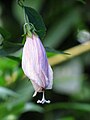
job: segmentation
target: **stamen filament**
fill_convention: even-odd
[[[37,103],[41,103],[42,104],[46,103],[50,103],[50,100],[46,100],[45,98],[45,94],[43,90],[43,93],[42,100],[38,100]]]

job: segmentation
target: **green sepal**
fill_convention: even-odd
[[[26,16],[27,15],[29,22],[29,23],[33,25],[35,29],[34,30],[35,34],[36,32],[37,34],[40,38],[41,39],[43,39],[46,33],[46,28],[42,18],[40,14],[34,9],[33,8],[24,6],[25,12]]]

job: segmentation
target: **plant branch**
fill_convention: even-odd
[[[66,50],[63,52],[70,53],[70,55],[59,54],[49,58],[49,62],[51,65],[52,66],[57,65],[55,64],[59,64],[70,59],[80,55],[86,52],[90,51],[90,41],[87,42],[83,43],[85,44],[81,44],[72,48]]]

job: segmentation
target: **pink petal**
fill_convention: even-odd
[[[23,49],[22,62],[22,68],[25,74],[31,81],[36,92],[40,92],[44,89],[50,89],[52,88],[53,80],[53,72],[48,62],[45,50],[39,38],[37,37],[39,36],[33,35],[31,39],[28,35],[26,38],[26,41]]]

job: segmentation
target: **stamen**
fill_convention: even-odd
[[[46,100],[45,97],[44,90],[43,93],[42,100],[38,100],[37,103],[41,103],[42,104],[46,103],[50,103],[50,100]]]

